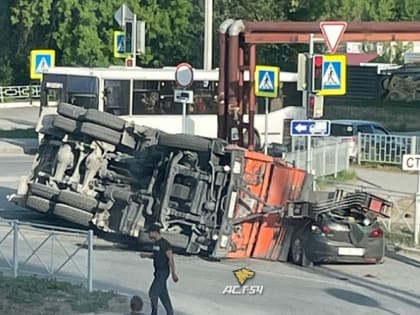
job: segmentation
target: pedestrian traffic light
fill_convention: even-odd
[[[307,108],[307,117],[310,118],[321,118],[323,115],[323,108],[324,98],[325,97],[314,94],[309,94]]]
[[[322,86],[323,68],[323,55],[314,55],[312,59],[312,92],[317,92],[321,90],[322,90]]]
[[[127,21],[125,24],[125,38],[124,36],[125,43],[124,48],[125,46],[125,53],[132,53],[132,39],[133,27],[133,23]]]
[[[131,57],[127,57],[129,58],[126,58],[125,63],[126,67],[133,67],[133,59]]]

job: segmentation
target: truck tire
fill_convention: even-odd
[[[89,108],[84,116],[84,121],[92,122],[93,123],[119,131],[123,131],[125,127],[126,123],[126,121],[114,115],[105,112],[101,112],[96,110],[90,109]]]
[[[78,106],[73,105],[66,103],[60,103],[58,106],[57,112],[61,115],[67,118],[70,118],[76,120],[80,119],[80,117],[84,116],[86,113],[86,109],[83,108]]]
[[[29,189],[32,194],[49,200],[53,199],[58,196],[58,195],[60,191],[57,189],[43,184],[37,183],[29,183]]]
[[[76,131],[77,127],[77,123],[75,120],[59,115],[57,115],[54,120],[53,126],[59,129],[63,130],[68,133],[73,133]]]
[[[120,142],[122,136],[121,132],[116,131],[109,128],[98,125],[93,123],[87,122],[83,123],[82,123],[80,128],[80,132],[93,138],[96,140],[107,142],[111,144],[118,145]]]
[[[78,193],[66,190],[61,190],[58,196],[58,202],[69,205],[73,207],[87,211],[92,212],[97,208],[98,202],[96,199],[82,195]]]
[[[165,146],[182,150],[189,150],[199,152],[208,152],[211,146],[211,141],[203,138],[191,135],[185,134],[169,134],[163,133],[159,135],[158,144],[162,146]]]
[[[93,214],[73,207],[59,203],[54,206],[53,213],[56,216],[70,222],[85,226],[89,226],[91,220],[93,216]]]
[[[26,200],[26,206],[29,208],[34,210],[45,214],[47,213],[54,207],[55,203],[47,199],[32,195],[29,195]]]

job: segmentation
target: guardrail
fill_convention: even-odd
[[[93,292],[93,230],[86,231],[61,227],[38,224],[33,224],[23,223],[16,220],[8,220],[0,219],[0,269],[11,271],[14,278],[23,273],[36,274],[49,277],[68,279],[70,277],[73,281],[77,273],[86,279],[89,292]],[[79,264],[84,260],[86,264],[84,272]],[[86,246],[88,251],[84,254],[79,252]],[[71,271],[70,262],[74,268]]]
[[[9,102],[15,100],[20,100],[39,99],[40,97],[40,89],[41,91],[40,85],[24,85],[22,86],[0,86],[0,103]]]
[[[375,134],[359,133],[357,142],[358,154],[357,158],[359,165],[362,162],[368,162],[390,164],[401,164],[403,154],[415,154],[420,151],[419,140],[416,136],[390,135],[381,135]]]
[[[347,142],[335,142],[318,140],[316,145],[311,148],[311,157],[312,173],[316,177],[321,177],[329,175],[334,175],[335,178],[339,172],[349,169],[350,165],[349,151]],[[307,155],[307,150],[296,150],[298,151],[289,152],[284,154],[284,158],[289,162],[294,163],[295,166],[302,169],[306,169]]]

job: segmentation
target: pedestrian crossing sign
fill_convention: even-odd
[[[44,71],[49,69],[55,66],[55,50],[49,50],[45,49],[43,50],[33,50],[31,51],[30,60],[31,58],[30,67],[30,78],[34,80],[38,79],[38,80],[42,79],[42,75]]]
[[[254,79],[255,83],[255,95],[263,97],[270,97],[274,98],[278,96],[279,82],[279,75],[280,71],[279,67],[271,66],[256,66]]]
[[[126,58],[127,56],[127,54],[125,52],[125,33],[122,31],[114,31],[114,57],[117,58]]]
[[[342,95],[346,94],[346,68],[347,70],[346,61],[346,56],[342,55],[323,55],[322,76],[322,86],[321,90],[317,95]]]

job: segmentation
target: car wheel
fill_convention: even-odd
[[[303,243],[300,237],[296,237],[298,238],[295,238],[292,244],[291,251],[291,259],[294,264],[306,267],[308,267],[312,265],[311,261],[307,259],[303,245]]]

